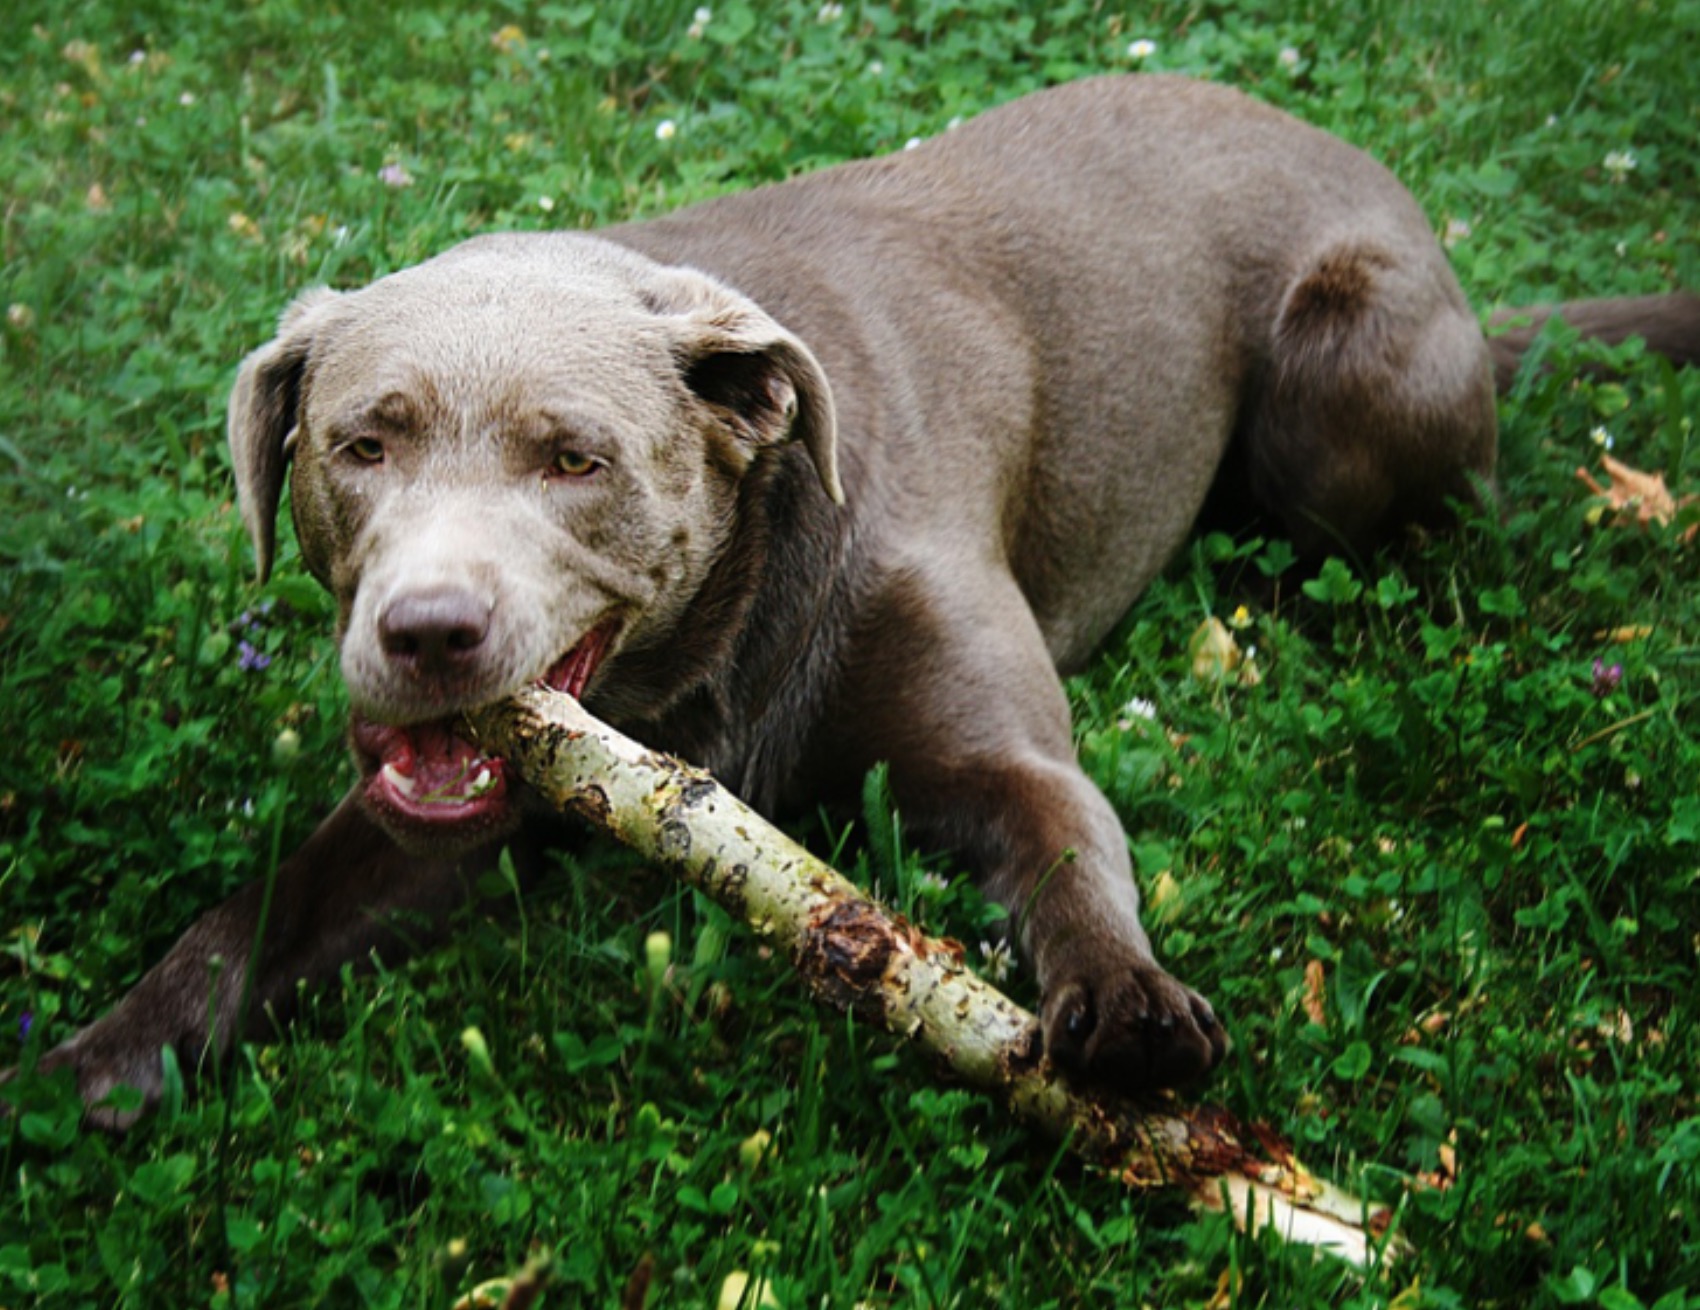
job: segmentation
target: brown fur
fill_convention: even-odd
[[[287,466],[303,559],[338,599],[340,647],[366,779],[282,870],[262,960],[248,967],[259,894],[251,887],[203,919],[116,1009],[49,1057],[74,1067],[91,1102],[120,1080],[158,1095],[158,1048],[230,1041],[244,976],[274,1013],[347,962],[430,935],[505,839],[529,852],[560,835],[549,817],[520,804],[467,803],[475,818],[438,832],[396,800],[395,741],[453,756],[452,715],[566,667],[604,633],[611,650],[583,692],[589,708],[645,740],[705,764],[757,806],[779,812],[848,792],[883,759],[905,819],[925,841],[955,850],[1012,909],[1041,988],[1047,1050],[1072,1071],[1129,1089],[1183,1084],[1208,1074],[1228,1045],[1207,1001],[1162,970],[1140,923],[1124,833],[1108,802],[1078,768],[1059,672],[1078,669],[1189,532],[1211,485],[1235,487],[1308,548],[1368,548],[1405,520],[1432,520],[1493,475],[1496,431],[1488,346],[1418,206],[1383,167],[1340,142],[1229,90],[1176,78],[1094,79],[1021,100],[918,147],[603,233],[484,237],[354,293],[308,292],[242,368],[231,399],[230,447],[262,574]],[[1691,360],[1699,334],[1689,300],[1564,308],[1587,331],[1649,330],[1673,357]],[[206,1026],[205,961],[220,952],[216,1032]],[[1517,330],[1495,340],[1496,360],[1528,340]]]

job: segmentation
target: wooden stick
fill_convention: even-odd
[[[815,998],[920,1046],[946,1068],[953,1080],[994,1096],[1019,1116],[1133,1187],[1179,1186],[1200,1207],[1231,1212],[1240,1226],[1260,1230],[1269,1224],[1289,1240],[1320,1247],[1364,1268],[1390,1252],[1382,1236],[1392,1218],[1309,1174],[1272,1132],[1248,1130],[1223,1108],[1164,1099],[1141,1104],[1107,1099],[1069,1086],[1044,1057],[1038,1020],[967,969],[960,944],[927,936],[806,851],[717,784],[708,774],[628,739],[594,718],[569,696],[536,686],[470,717],[472,731],[485,753],[503,756],[555,807],[576,813],[717,902],[788,959]]]

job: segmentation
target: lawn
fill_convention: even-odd
[[[1079,1167],[895,1045],[804,1002],[782,969],[716,911],[611,848],[553,870],[545,896],[498,886],[451,946],[312,998],[303,1021],[182,1086],[126,1138],[87,1129],[65,1088],[25,1079],[27,1112],[0,1122],[0,1306],[442,1306],[547,1250],[556,1260],[544,1305],[714,1306],[735,1270],[766,1279],[777,1306],[1700,1307],[1700,616],[1692,510],[1645,530],[1601,514],[1574,473],[1612,455],[1700,491],[1700,375],[1552,332],[1502,408],[1502,510],[1381,557],[1300,568],[1283,541],[1203,536],[1178,559],[1071,689],[1083,759],[1122,813],[1163,958],[1212,997],[1236,1047],[1208,1096],[1292,1139],[1311,1168],[1390,1205],[1414,1254],[1366,1275]],[[33,1058],[108,1007],[197,915],[306,834],[350,781],[328,607],[285,537],[276,577],[256,588],[222,440],[233,369],[298,288],[357,285],[481,231],[601,225],[841,160],[889,151],[1026,90],[1107,70],[1180,70],[1236,85],[1375,152],[1414,189],[1478,307],[1700,285],[1700,4],[1693,0],[1023,2],[502,4],[13,0],[0,57],[0,739],[0,1065]],[[875,780],[859,822],[824,816],[801,834],[904,909],[979,949],[989,912],[946,861],[905,843]],[[1198,676],[1188,643],[1207,617],[1227,624],[1259,678]]]

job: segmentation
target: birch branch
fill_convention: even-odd
[[[594,718],[569,696],[535,686],[470,717],[473,731],[485,752],[502,755],[555,807],[578,814],[718,903],[788,959],[815,998],[920,1046],[960,1083],[995,1097],[1019,1117],[1132,1187],[1181,1187],[1197,1207],[1230,1212],[1243,1229],[1273,1228],[1285,1239],[1321,1248],[1364,1268],[1388,1253],[1382,1241],[1392,1216],[1311,1175],[1273,1133],[1245,1127],[1223,1108],[1167,1100],[1138,1104],[1088,1094],[1067,1084],[1044,1057],[1038,1020],[969,970],[959,943],[930,938],[798,845],[700,771],[630,740]]]

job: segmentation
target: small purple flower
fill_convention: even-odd
[[[247,640],[241,640],[239,644],[239,667],[246,672],[257,672],[265,670],[271,664],[271,656],[259,650]]]
[[[19,1037],[20,1043],[27,1041],[33,1024],[33,1013],[29,1011],[23,1011],[19,1020]]]
[[[1597,698],[1604,698],[1617,689],[1623,677],[1623,667],[1621,663],[1606,665],[1602,659],[1595,658],[1592,668],[1592,693]]]
[[[253,609],[245,609],[237,616],[233,626],[237,630],[244,630],[250,633],[257,633],[263,630],[265,622],[273,612],[275,601],[268,597]]]

